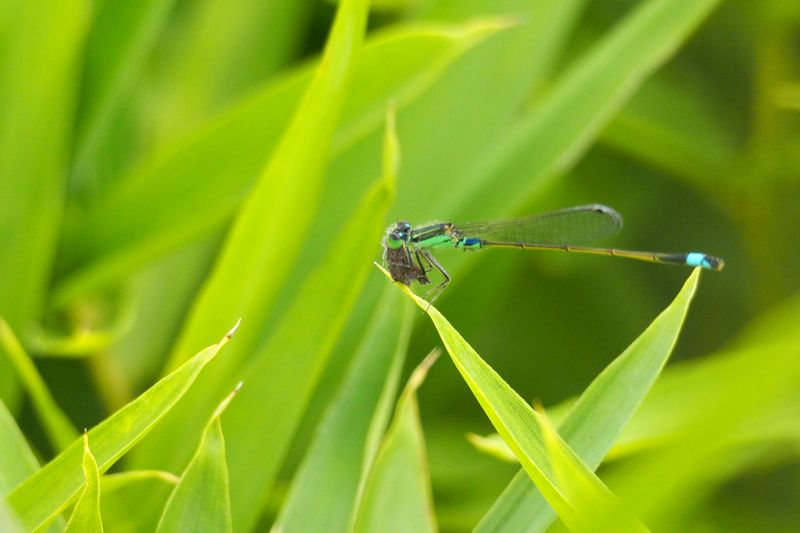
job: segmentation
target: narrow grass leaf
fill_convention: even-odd
[[[0,314],[18,331],[24,334],[42,310],[50,277],[62,208],[62,199],[77,85],[75,64],[85,35],[90,2],[86,0],[49,0],[40,2],[23,2],[5,11],[10,19],[2,22],[5,27],[0,53],[0,191]],[[13,407],[17,389],[13,374],[5,358],[0,358],[0,397]]]
[[[576,520],[570,528],[574,531],[593,532],[602,531],[637,532],[648,531],[646,527],[633,517],[598,478],[587,474],[591,472],[570,449],[561,445],[561,441],[556,429],[541,409],[537,409],[541,418],[544,441],[559,487],[576,510]]]
[[[275,0],[238,0],[234,10],[227,0],[203,0],[193,3],[170,49],[162,55],[156,83],[158,92],[155,131],[160,141],[178,135],[246,91],[298,55],[312,15],[312,0],[298,0],[291,2]]]
[[[367,191],[361,203],[329,247],[329,251],[302,284],[292,302],[266,343],[254,353],[242,376],[248,385],[226,415],[226,424],[230,456],[229,468],[231,477],[234,524],[236,529],[249,529],[261,512],[261,504],[271,488],[281,463],[320,375],[365,282],[376,247],[380,240],[387,211],[394,198],[398,153],[392,118],[389,114],[384,160],[384,176]]]
[[[416,392],[423,382],[430,367],[440,355],[437,348],[421,362],[412,374],[397,404],[394,417],[368,473],[362,495],[359,501],[352,530],[357,533],[406,531],[427,532],[437,531],[433,509],[433,503],[424,437],[419,416],[419,409]]]
[[[177,485],[181,478],[169,472],[156,470],[134,470],[104,475],[101,479],[101,493],[105,496],[113,493],[130,485],[146,481],[150,481],[154,480],[162,482],[168,485]]]
[[[375,441],[383,435],[397,388],[404,361],[413,322],[413,310],[409,303],[401,300],[398,292],[387,286],[371,321],[367,325],[362,339],[340,390],[317,429],[316,434],[294,479],[289,493],[272,530],[283,533],[314,531],[345,531],[349,523],[364,469],[371,463],[377,448]]]
[[[109,468],[151,429],[190,387],[202,369],[230,339],[236,328],[233,328],[220,342],[205,349],[172,373],[162,379],[137,398],[87,433],[92,443],[99,470],[103,472]],[[81,440],[77,440],[54,459],[31,476],[9,494],[7,500],[19,517],[23,526],[29,529],[35,529],[47,523],[60,513],[75,497],[82,484],[80,469],[83,445]]]
[[[0,440],[3,444],[0,448],[0,495],[4,498],[15,487],[39,469],[39,464],[12,415],[0,399]]]
[[[100,184],[94,183],[102,169],[98,161],[109,138],[109,129],[119,110],[119,104],[131,90],[134,83],[140,75],[148,55],[162,26],[175,2],[174,0],[144,0],[135,2],[104,2],[99,8],[88,35],[83,72],[84,77],[81,112],[78,116],[75,152],[73,166],[72,187],[83,192],[89,187],[94,193]]]
[[[366,0],[345,0],[339,7],[318,69],[285,133],[235,220],[209,276],[190,309],[170,359],[172,369],[184,360],[192,343],[207,337],[209,330],[229,316],[242,316],[258,326],[236,340],[240,347],[214,365],[214,372],[203,377],[171,414],[166,422],[148,438],[137,451],[137,466],[173,469],[188,459],[192,451],[184,444],[175,446],[177,436],[200,431],[195,413],[212,410],[213,399],[240,380],[235,375],[259,347],[263,333],[262,327],[273,308],[277,292],[293,267],[317,210],[320,192],[323,187],[331,140],[347,85],[354,54],[359,47],[365,30],[368,4]],[[247,498],[239,504],[248,504],[252,513],[254,500]],[[232,479],[235,486],[238,472],[232,469]],[[203,308],[207,305],[214,305],[214,311]]]
[[[734,155],[736,148],[736,139],[716,108],[715,96],[688,82],[684,77],[667,73],[651,78],[610,123],[599,138],[602,143],[685,179],[695,185],[708,185],[710,180],[722,174]]]
[[[223,226],[242,202],[267,158],[273,151],[317,65],[309,65],[266,86],[218,118],[212,120],[176,146],[167,148],[132,170],[118,187],[84,213],[74,213],[66,222],[58,260],[62,270],[55,288],[55,301],[62,302],[129,274],[148,262],[185,242]],[[501,19],[478,19],[459,25],[411,25],[376,33],[358,54],[340,125],[333,139],[332,156],[339,154],[358,139],[377,128],[383,119],[385,103],[391,97],[400,109],[422,94],[453,62],[486,38],[507,26],[508,22]],[[378,67],[389,63],[396,67],[388,70]],[[197,175],[205,176],[201,186],[197,185]]]
[[[553,178],[573,164],[613,116],[647,77],[670,57],[691,32],[717,4],[719,0],[650,0],[640,4],[601,41],[555,82],[550,90],[507,134],[481,153],[481,163],[460,181],[459,193],[449,195],[441,209],[455,217],[489,217],[516,211],[536,193],[542,191]],[[497,187],[496,176],[503,176],[503,187]],[[480,213],[474,213],[474,205],[480,206]]]
[[[792,352],[792,341],[787,338],[781,343],[767,343],[737,351],[715,354],[702,359],[683,362],[668,369],[656,384],[609,453],[609,458],[620,458],[667,446],[698,425],[698,419],[705,415],[697,406],[711,404],[715,398],[730,398],[744,387],[753,387],[748,382],[752,376],[761,374],[763,368],[774,363],[764,360],[765,355],[775,358],[775,346],[784,346],[787,353]],[[790,441],[800,436],[800,418],[796,417],[800,409],[800,394],[787,398],[786,409],[776,410],[768,419],[753,417],[742,424],[739,432],[730,433],[731,445],[744,442],[773,441]]]
[[[239,389],[241,382],[223,401],[214,412],[203,433],[197,450],[167,502],[157,528],[157,532],[232,532],[230,496],[230,488],[225,449],[225,442],[220,417]]]
[[[1,530],[7,533],[22,533],[25,531],[12,511],[4,500],[0,500],[0,530]]]
[[[569,528],[580,528],[584,518],[580,511],[559,486],[544,439],[543,419],[483,360],[434,307],[414,294],[404,284],[394,283],[400,288],[422,309],[426,311],[434,324],[452,360],[497,431],[509,445],[527,473],[550,505]],[[584,478],[591,479],[591,483],[608,491],[602,483],[561,438],[557,437],[556,445],[560,454],[568,458],[574,468],[579,470]],[[382,269],[389,279],[389,273]]]
[[[609,472],[608,477],[622,497],[637,509],[638,513],[660,530],[682,530],[691,522],[691,512],[722,483],[764,460],[764,445],[777,415],[792,411],[796,426],[797,408],[800,398],[800,368],[796,363],[800,353],[800,342],[797,338],[770,345],[764,345],[747,350],[750,354],[740,354],[732,359],[736,364],[729,367],[732,371],[704,385],[701,398],[705,401],[692,405],[692,416],[666,445],[635,457]],[[788,442],[796,448],[797,439],[795,434]]]
[[[560,424],[560,435],[591,469],[596,469],[652,386],[673,350],[698,284],[700,272],[697,268],[689,277],[674,300],[626,350],[604,369],[583,393]],[[531,483],[524,470],[520,470],[477,527],[477,531],[523,530],[528,531],[545,531],[556,517],[547,502]]]
[[[28,393],[45,432],[55,450],[63,450],[68,446],[78,437],[78,433],[72,425],[67,417],[55,401],[41,376],[29,356],[21,345],[6,321],[0,316],[0,346],[4,349],[17,373],[21,382]]]
[[[65,533],[102,533],[103,527],[100,512],[100,490],[98,465],[90,449],[88,433],[83,435],[83,474],[85,479],[83,491],[77,501],[66,527]]]
[[[479,451],[503,461],[515,463],[519,463],[513,452],[500,435],[495,433],[490,435],[485,436],[472,433],[466,435],[467,440]]]
[[[490,14],[515,20],[520,24],[502,33],[455,64],[435,86],[404,113],[402,130],[408,164],[403,167],[409,182],[400,192],[398,204],[404,216],[411,220],[423,220],[432,216],[431,205],[437,205],[437,216],[450,217],[456,214],[442,208],[461,185],[511,124],[515,123],[529,99],[550,83],[550,77],[587,0],[504,0],[500,2],[433,2],[424,12],[426,17],[456,20]],[[429,176],[450,176],[458,179],[459,187],[453,187],[453,180],[430,180]],[[431,128],[431,116],[448,127]],[[428,201],[420,202],[420,191],[424,191]]]
[[[111,474],[107,474],[101,477],[101,512],[105,528],[110,531],[128,532],[145,531],[155,531],[160,515],[143,515],[141,502],[156,495],[161,503],[165,502],[180,480],[178,476],[170,472],[160,471],[151,471],[133,470]]]
[[[290,271],[314,216],[324,180],[332,136],[337,123],[355,52],[359,49],[365,29],[368,2],[364,0],[346,0],[340,6],[319,69],[280,142],[253,190],[235,220],[211,275],[193,306],[175,349],[174,362],[179,364],[189,355],[191,346],[219,325],[242,315],[259,325],[265,320],[273,304],[276,292]],[[246,354],[250,354],[259,340],[260,328],[253,328],[248,332],[244,331],[222,368],[236,368]],[[217,366],[224,378],[229,374]]]

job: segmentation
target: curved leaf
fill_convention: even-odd
[[[592,494],[602,494],[607,506],[614,506],[612,494],[566,443],[557,434],[547,437],[546,421],[537,413],[483,360],[438,311],[435,307],[412,293],[406,285],[394,283],[402,290],[422,309],[427,311],[456,367],[498,432],[509,445],[527,473],[549,504],[571,529],[581,529],[592,523],[592,515],[576,505],[575,493],[563,490],[551,458],[554,454],[569,467],[571,477],[579,473],[579,483],[593,487]],[[633,522],[629,525],[636,531],[641,528]],[[389,279],[389,273],[382,269]]]
[[[350,521],[360,482],[366,468],[373,460],[378,445],[372,441],[384,432],[390,406],[396,392],[410,335],[413,318],[411,306],[401,300],[397,292],[388,287],[366,330],[339,392],[319,426],[303,462],[293,480],[291,489],[272,530],[283,533],[314,531],[345,531]]]
[[[0,399],[0,440],[3,444],[0,448],[0,496],[4,497],[16,486],[39,469],[39,464],[12,415]]]
[[[157,528],[158,532],[188,532],[201,531],[208,532],[232,532],[232,524],[228,474],[225,450],[225,443],[220,418],[225,409],[240,388],[241,382],[223,401],[218,407],[207,424],[197,450],[167,502]]]
[[[367,191],[360,205],[330,245],[330,250],[307,278],[265,344],[252,354],[249,364],[241,373],[248,385],[226,415],[226,432],[231,453],[229,462],[235,527],[248,529],[262,509],[252,502],[262,502],[271,488],[281,463],[321,373],[363,286],[370,268],[369,261],[374,256],[374,248],[363,244],[379,242],[388,209],[394,198],[397,148],[391,115],[387,129],[384,163],[384,176]]]
[[[172,373],[162,379],[137,398],[88,432],[88,438],[93,442],[99,470],[103,472],[109,468],[151,429],[172,407],[189,388],[203,368],[230,339],[235,331],[235,326],[220,342],[205,349]],[[82,461],[82,441],[78,440],[30,477],[8,495],[7,501],[19,517],[23,526],[29,529],[35,529],[47,523],[60,513],[76,496],[82,484],[80,469]]]
[[[309,65],[268,85],[183,141],[136,167],[118,188],[83,214],[74,213],[66,222],[60,250],[59,264],[63,270],[55,288],[57,301],[65,301],[83,292],[122,277],[149,261],[190,240],[222,226],[241,204],[267,158],[274,150],[313,74],[315,65]],[[342,121],[334,135],[331,155],[341,154],[344,149],[380,125],[387,100],[394,99],[398,107],[403,107],[423,93],[453,62],[486,38],[509,25],[508,20],[483,18],[456,25],[430,25],[416,24],[389,30],[370,38],[355,58],[351,83],[343,106]],[[393,64],[393,69],[380,69],[387,63]],[[198,187],[198,175],[205,177]]]
[[[564,439],[591,469],[596,469],[650,389],[664,366],[674,347],[697,287],[700,271],[696,268],[673,301],[629,347],[609,365],[590,385],[572,407],[559,428]],[[520,470],[477,527],[477,531],[490,531],[522,529],[526,531],[545,531],[555,518],[546,501],[534,488],[524,470]]]
[[[120,103],[133,84],[140,72],[162,26],[174,4],[175,0],[145,0],[133,2],[103,2],[96,15],[87,39],[84,69],[83,104],[76,130],[73,186],[82,192],[101,173],[98,159],[109,137],[109,131]]]
[[[82,465],[85,480],[84,489],[77,502],[66,527],[65,533],[84,533],[103,532],[103,527],[100,512],[100,495],[98,466],[89,446],[88,434],[86,432],[83,437],[84,448]]]
[[[0,22],[3,34],[0,49],[0,175],[0,254],[0,312],[13,328],[24,333],[32,321],[39,316],[45,302],[62,210],[62,201],[73,116],[75,112],[76,62],[85,37],[90,5],[89,0],[48,0],[39,3],[22,2],[17,5],[5,2],[0,15],[9,18]],[[13,406],[16,388],[14,377],[5,358],[0,358],[0,395],[6,403]]]
[[[56,450],[63,450],[77,438],[78,434],[67,417],[55,401],[31,359],[19,342],[11,329],[4,319],[0,316],[0,347],[4,348],[17,372],[23,385],[27,389],[37,414],[51,443]]]
[[[357,533],[404,531],[437,532],[433,510],[433,505],[424,439],[420,420],[416,391],[423,382],[430,367],[439,356],[440,350],[435,348],[417,367],[410,377],[407,386],[398,400],[394,417],[367,476],[363,492],[359,501],[352,530]]]
[[[558,175],[571,166],[645,78],[668,59],[691,32],[717,4],[720,0],[650,0],[636,6],[633,12],[563,75],[557,81],[543,98],[489,149],[482,151],[480,162],[471,173],[461,178],[457,194],[449,194],[440,209],[449,216],[466,220],[495,217],[502,213],[513,213]],[[503,187],[497,187],[495,176],[503,176]]]

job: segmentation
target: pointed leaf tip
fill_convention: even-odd
[[[236,395],[240,390],[243,384],[243,381],[239,381],[232,391],[222,400],[215,410],[212,419],[220,416],[225,410]]]
[[[237,330],[241,322],[241,318],[239,318],[236,323],[228,332],[225,336],[226,339],[230,340],[233,336]]]
[[[409,379],[408,386],[415,391],[422,383],[425,379],[429,370],[441,354],[441,349],[437,347],[430,352],[416,368]]]

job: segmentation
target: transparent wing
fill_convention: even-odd
[[[596,204],[568,208],[555,211],[521,217],[513,220],[455,225],[461,236],[468,238],[472,237],[500,243],[524,243],[550,245],[578,245],[594,243],[618,232],[622,227],[623,223],[621,215],[609,207]]]

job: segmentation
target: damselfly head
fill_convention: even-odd
[[[411,225],[407,222],[403,221],[399,221],[388,229],[385,240],[386,246],[392,249],[399,249],[408,241],[411,229]]]

